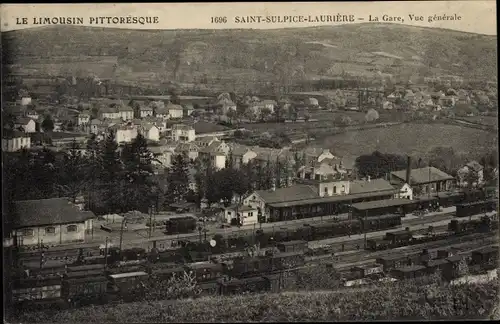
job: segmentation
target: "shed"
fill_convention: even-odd
[[[390,199],[371,201],[363,202],[352,204],[352,212],[353,216],[366,217],[384,215],[391,213],[396,213],[401,215],[405,215],[405,206],[413,204],[413,201],[406,199]]]

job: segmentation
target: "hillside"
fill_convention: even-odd
[[[103,78],[116,78],[138,82],[152,82],[172,80],[183,83],[222,83],[227,82],[237,88],[251,83],[255,84],[275,81],[281,84],[303,80],[348,75],[380,79],[387,76],[443,75],[459,75],[477,78],[496,79],[496,37],[455,31],[390,24],[371,24],[366,24],[270,30],[231,29],[225,30],[136,30],[71,26],[54,26],[6,32],[2,33],[3,57],[10,65],[11,71],[20,73],[61,74],[82,70],[86,73],[92,72]]]
[[[336,291],[294,292],[278,294],[243,295],[228,297],[208,297],[192,300],[170,301],[156,301],[128,304],[97,306],[63,311],[25,312],[14,318],[12,322],[41,323],[89,323],[186,322],[302,322],[362,321],[383,320],[391,321],[406,320],[494,319],[498,319],[498,281],[480,284],[469,284],[457,286],[442,285],[392,284],[376,287],[359,289],[355,288]]]

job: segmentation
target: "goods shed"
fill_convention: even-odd
[[[397,214],[403,216],[407,213],[408,207],[412,205],[413,201],[405,199],[398,199],[389,199],[374,201],[370,201],[358,203],[352,205],[351,212],[353,217],[368,217],[379,216],[389,214]]]

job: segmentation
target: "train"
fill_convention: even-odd
[[[487,246],[473,251],[461,254],[456,254],[450,249],[442,249],[431,251],[425,249],[420,252],[416,252],[408,254],[398,253],[377,258],[375,263],[358,266],[353,267],[349,270],[340,274],[340,278],[345,286],[362,285],[370,282],[387,280],[392,281],[418,278],[440,272],[442,279],[449,281],[456,279],[466,274],[480,274],[495,269],[498,265],[499,246]],[[326,267],[332,267],[332,263],[327,263]]]
[[[405,230],[393,232],[387,232],[385,236],[381,239],[373,239],[367,240],[366,249],[372,251],[377,251],[391,249],[406,246],[447,239],[455,236],[476,233],[487,233],[498,229],[498,219],[493,217],[484,216],[478,220],[465,220],[461,221],[456,219],[451,220],[448,225],[448,231],[442,232],[435,232],[432,227],[429,228],[427,233],[422,235],[415,234],[407,228]]]
[[[146,293],[142,288],[148,279],[161,280],[168,280],[175,275],[192,274],[204,294],[210,293],[229,294],[236,291],[268,288],[276,290],[276,274],[283,270],[295,268],[304,265],[305,261],[303,250],[293,252],[278,252],[262,256],[239,258],[231,262],[218,263],[214,262],[199,262],[181,265],[177,264],[157,264],[145,262],[143,260],[127,261],[108,268],[98,264],[66,267],[63,273],[43,276],[38,275],[15,279],[10,302],[19,307],[33,307],[50,304],[55,307],[64,308],[90,304],[108,303],[119,299],[130,301],[136,300]]]
[[[497,199],[486,199],[484,200],[475,201],[471,202],[467,202],[456,204],[456,217],[467,217],[478,214],[483,213],[492,212],[497,210]]]

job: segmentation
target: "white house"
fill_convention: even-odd
[[[394,198],[398,198],[403,199],[413,200],[413,190],[409,184],[405,183],[395,186],[399,188],[399,192],[394,195]]]
[[[40,243],[50,245],[54,245],[73,242],[84,242],[87,236],[91,233],[93,220],[95,216],[92,212],[82,211],[77,205],[72,203],[68,198],[53,198],[49,199],[19,201],[14,202],[13,215],[14,221],[12,235],[17,245],[22,246],[36,245]]]
[[[153,154],[155,158],[152,163],[160,166],[163,168],[167,168],[171,166],[172,158],[174,154],[173,149],[169,147],[157,146],[152,146],[148,148]]]
[[[178,119],[183,118],[184,114],[184,110],[182,106],[170,103],[166,106],[170,118],[174,119]]]
[[[224,215],[226,223],[229,223],[239,221],[242,226],[249,225],[258,224],[258,212],[257,208],[251,206],[245,205],[234,205],[228,207],[224,209]]]
[[[120,105],[118,108],[118,111],[122,120],[132,120],[134,117],[134,111],[132,107],[124,105]]]
[[[158,106],[155,111],[155,115],[157,118],[161,118],[165,120],[169,119],[170,117],[169,111],[167,107],[164,105],[162,106]]]
[[[191,142],[195,141],[196,137],[195,131],[193,127],[188,125],[180,124],[173,124],[171,132],[173,141],[186,142]]]
[[[484,170],[483,166],[476,161],[471,161],[457,171],[458,182],[459,186],[464,187],[468,186],[467,180],[467,176],[472,172],[477,179],[477,181],[472,184],[472,186],[476,186],[480,185],[484,183]]]
[[[34,110],[30,110],[26,112],[26,117],[30,118],[36,121],[37,120],[39,119],[39,114]]]
[[[104,107],[99,110],[99,115],[101,118],[102,119],[114,119],[121,118],[121,116],[117,109],[116,108],[108,107]]]
[[[30,118],[24,117],[20,117],[22,118],[18,118],[15,122],[14,125],[16,129],[21,129],[26,133],[32,133],[36,132],[36,124],[34,120]]]
[[[116,126],[112,127],[115,131],[115,141],[118,143],[129,143],[131,142],[137,137],[138,133],[137,128],[133,126],[124,126],[114,125]]]
[[[140,126],[139,127],[139,131],[142,136],[148,140],[152,141],[156,141],[156,142],[160,140],[159,136],[160,134],[159,128],[153,124],[149,123],[144,123]]]
[[[89,123],[90,123],[90,114],[86,112],[81,112],[83,113],[79,113],[77,119],[77,125],[80,126],[85,125]]]
[[[31,137],[22,132],[18,131],[14,131],[13,133],[8,135],[9,136],[4,136],[4,138],[2,138],[2,150],[5,152],[14,152],[19,150],[23,148],[29,149],[31,146]]]
[[[140,117],[143,118],[150,116],[153,116],[153,108],[148,106],[146,107],[140,107],[139,111],[140,113]]]

